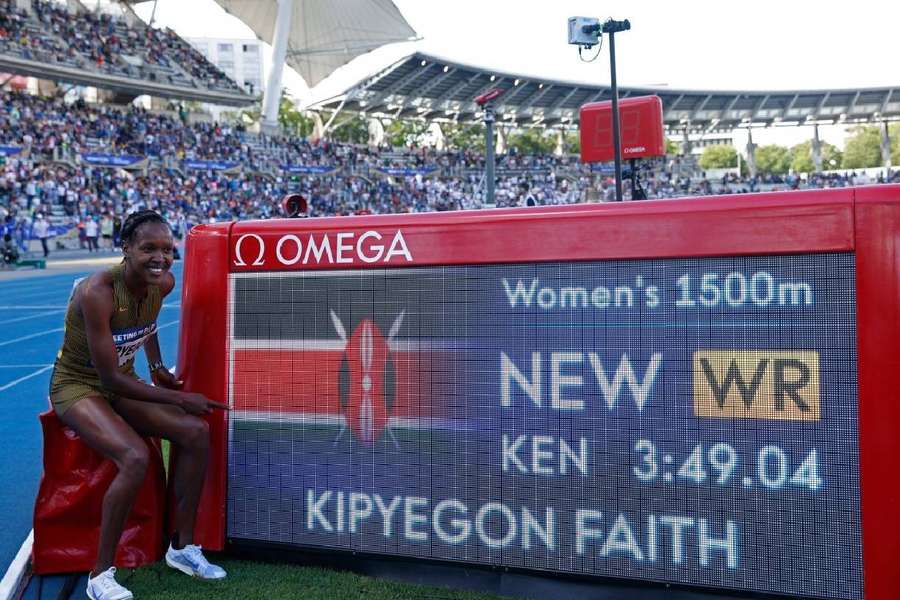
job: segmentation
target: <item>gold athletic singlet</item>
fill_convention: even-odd
[[[57,356],[50,385],[50,400],[56,412],[61,415],[79,400],[87,396],[100,395],[112,403],[116,400],[115,395],[103,389],[96,369],[91,361],[82,314],[75,306],[75,293],[85,282],[77,283],[69,302],[65,320],[64,342]],[[135,354],[157,330],[156,320],[161,306],[161,294],[158,286],[148,286],[146,295],[140,302],[132,296],[124,282],[124,263],[111,268],[114,297],[114,311],[109,323],[118,356],[118,367],[120,372],[136,377],[133,366]]]

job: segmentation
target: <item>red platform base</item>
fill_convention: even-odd
[[[52,410],[40,415],[44,439],[44,472],[36,501],[34,517],[33,572],[38,574],[90,571],[96,561],[103,496],[117,473],[115,465],[84,444],[72,430],[64,426]],[[155,562],[162,557],[165,540],[164,535],[166,487],[164,466],[159,441],[147,438],[145,442],[150,450],[150,462],[143,486],[138,494],[117,549],[115,566],[131,568]]]

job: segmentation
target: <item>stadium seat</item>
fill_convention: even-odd
[[[84,444],[72,430],[63,425],[52,409],[40,415],[44,439],[44,470],[34,510],[33,572],[38,575],[91,571],[96,558],[103,496],[117,472],[115,465]],[[118,546],[115,563],[118,567],[133,568],[154,562],[162,557],[165,542],[163,534],[166,491],[165,474],[159,440],[145,438],[151,457],[144,484],[139,492]]]

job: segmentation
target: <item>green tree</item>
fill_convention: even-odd
[[[892,165],[896,166],[900,166],[900,123],[894,123],[889,125],[889,135],[892,141],[891,147]]]
[[[484,152],[485,146],[485,126],[480,123],[450,123],[441,125],[445,140],[448,148],[456,150],[468,150],[480,152]]]
[[[222,112],[222,120],[229,123],[249,125],[257,123],[260,121],[262,111],[261,104],[261,100],[257,100],[250,106],[237,110]]]
[[[294,103],[286,94],[282,94],[279,109],[278,122],[283,132],[288,135],[304,138],[308,137],[313,131],[314,127],[314,120],[307,116],[297,109]]]
[[[732,168],[736,167],[738,162],[738,157],[736,149],[729,145],[716,144],[705,147],[699,161],[700,167],[705,170],[711,169]]]
[[[856,126],[850,130],[851,137],[846,140],[841,168],[850,169],[876,167],[882,164],[880,145],[881,133],[878,126],[870,126]]]
[[[812,141],[806,141],[792,147],[790,151],[791,157],[791,170],[796,173],[811,173],[816,171],[815,166],[812,156]],[[835,146],[826,142],[821,142],[822,164],[822,169],[827,170],[839,168],[842,162],[842,152]]]
[[[842,168],[849,169],[877,167],[882,165],[881,146],[881,125],[868,125],[866,126],[857,126],[850,130],[851,137],[846,140],[843,156]],[[892,165],[900,165],[900,123],[889,124],[889,137],[891,142]]]
[[[789,171],[791,164],[791,153],[787,147],[776,145],[767,145],[756,148],[755,158],[758,172],[762,174],[785,174]]]
[[[544,130],[537,128],[531,128],[509,136],[508,146],[523,154],[548,154],[552,153],[556,145],[555,136],[547,136]]]
[[[414,146],[420,143],[427,132],[429,125],[426,121],[392,120],[385,128],[385,137],[389,144],[396,147],[405,146]]]
[[[349,115],[343,120],[332,125],[327,135],[332,139],[338,142],[347,143],[364,144],[368,143],[369,136],[368,129],[368,123],[366,119],[358,115]]]
[[[580,134],[577,132],[565,132],[564,135],[563,147],[566,154],[580,154]]]
[[[681,155],[681,145],[678,143],[666,137],[665,146],[665,155],[669,156]]]
[[[278,123],[284,133],[288,135],[306,138],[314,131],[314,120],[297,109],[288,92],[283,90],[279,106]],[[235,111],[226,111],[221,114],[224,121],[237,124],[252,125],[260,122],[262,115],[262,99],[258,99],[251,106]]]

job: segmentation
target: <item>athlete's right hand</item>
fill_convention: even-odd
[[[180,394],[180,405],[182,409],[189,414],[196,415],[202,415],[210,413],[215,409],[228,409],[227,405],[206,398],[203,394],[191,392],[185,392]]]

